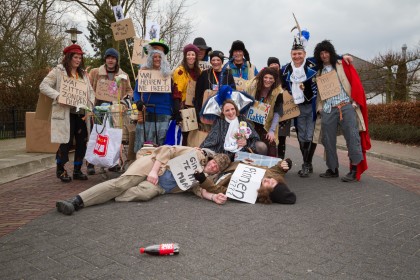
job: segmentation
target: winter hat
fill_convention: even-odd
[[[183,50],[184,56],[188,53],[187,52],[191,51],[195,52],[196,56],[197,56],[199,52],[199,48],[193,44],[189,44],[185,46]]]
[[[209,52],[210,61],[213,57],[217,56],[215,57],[219,57],[222,61],[222,63],[225,57],[223,52],[216,50],[214,51]]]
[[[237,40],[233,42],[231,48],[229,52],[229,58],[232,58],[233,56],[233,52],[236,50],[240,50],[244,52],[244,56],[246,60],[246,61],[250,62],[250,59],[248,51],[247,51],[243,42],[239,40]]]
[[[270,198],[274,203],[287,204],[295,204],[296,200],[296,196],[294,192],[291,192],[287,185],[283,183],[278,183],[273,189],[273,190],[270,194]]]
[[[220,154],[215,154],[213,158],[217,164],[219,168],[219,172],[221,172],[223,171],[230,165],[231,161],[228,155],[219,153]]]
[[[154,39],[148,43],[150,44],[148,45],[153,46],[159,46],[163,47],[164,51],[164,53],[165,55],[169,53],[170,49],[169,47],[162,39],[158,41],[159,40]],[[146,50],[146,54],[148,54],[147,52]]]
[[[84,54],[84,53],[79,45],[75,44],[71,44],[73,45],[67,46],[63,51],[64,56],[65,54],[69,53]]]
[[[268,68],[271,64],[275,63],[279,65],[280,67],[280,62],[278,58],[274,57],[269,57],[267,61],[267,64]]]
[[[202,37],[198,37],[194,39],[193,44],[194,45],[201,49],[205,49],[206,51],[210,51],[212,48],[206,45],[206,41]]]
[[[119,53],[116,49],[112,48],[108,48],[105,52],[104,57],[105,59],[109,56],[115,57],[118,61],[119,57]]]

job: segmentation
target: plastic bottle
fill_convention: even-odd
[[[175,255],[179,254],[179,244],[175,243],[163,243],[165,244],[153,245],[149,246],[140,248],[140,253],[143,254],[145,253],[151,255]]]

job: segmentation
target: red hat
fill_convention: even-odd
[[[185,46],[183,50],[184,55],[186,55],[188,51],[192,51],[196,53],[197,56],[199,52],[200,51],[198,47],[192,44],[189,44]]]
[[[71,44],[73,45],[68,46],[63,50],[63,54],[72,53],[80,54],[84,54],[84,53],[79,45],[75,44]]]

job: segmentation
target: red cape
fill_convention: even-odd
[[[366,98],[362,83],[358,74],[353,65],[350,65],[343,61],[342,65],[347,78],[351,86],[351,97],[359,106],[361,110],[364,120],[366,131],[359,131],[360,136],[363,156],[364,160],[360,162],[357,166],[357,172],[356,176],[357,180],[360,180],[361,175],[368,167],[366,156],[366,151],[371,148],[371,144],[368,127],[368,114],[367,109]]]

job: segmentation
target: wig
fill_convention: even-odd
[[[166,56],[161,50],[153,49],[149,49],[148,51],[148,55],[146,63],[142,68],[145,69],[153,69],[153,55],[155,54],[159,54],[161,58],[161,61],[160,70],[163,76],[166,77],[170,76],[172,73],[169,62],[167,60]]]
[[[255,95],[256,100],[260,100],[260,93],[264,88],[264,76],[266,75],[270,75],[274,77],[274,82],[270,89],[269,94],[271,93],[273,89],[277,88],[281,84],[280,80],[279,71],[269,67],[266,67],[260,71],[256,77],[257,82],[256,89],[256,97]]]
[[[336,69],[336,65],[338,58],[338,56],[336,52],[334,47],[329,40],[325,40],[317,44],[314,50],[314,57],[316,61],[317,65],[320,65],[319,69],[322,69],[324,65],[323,64],[321,57],[321,52],[324,51],[328,52],[330,55],[330,62],[334,69]]]

